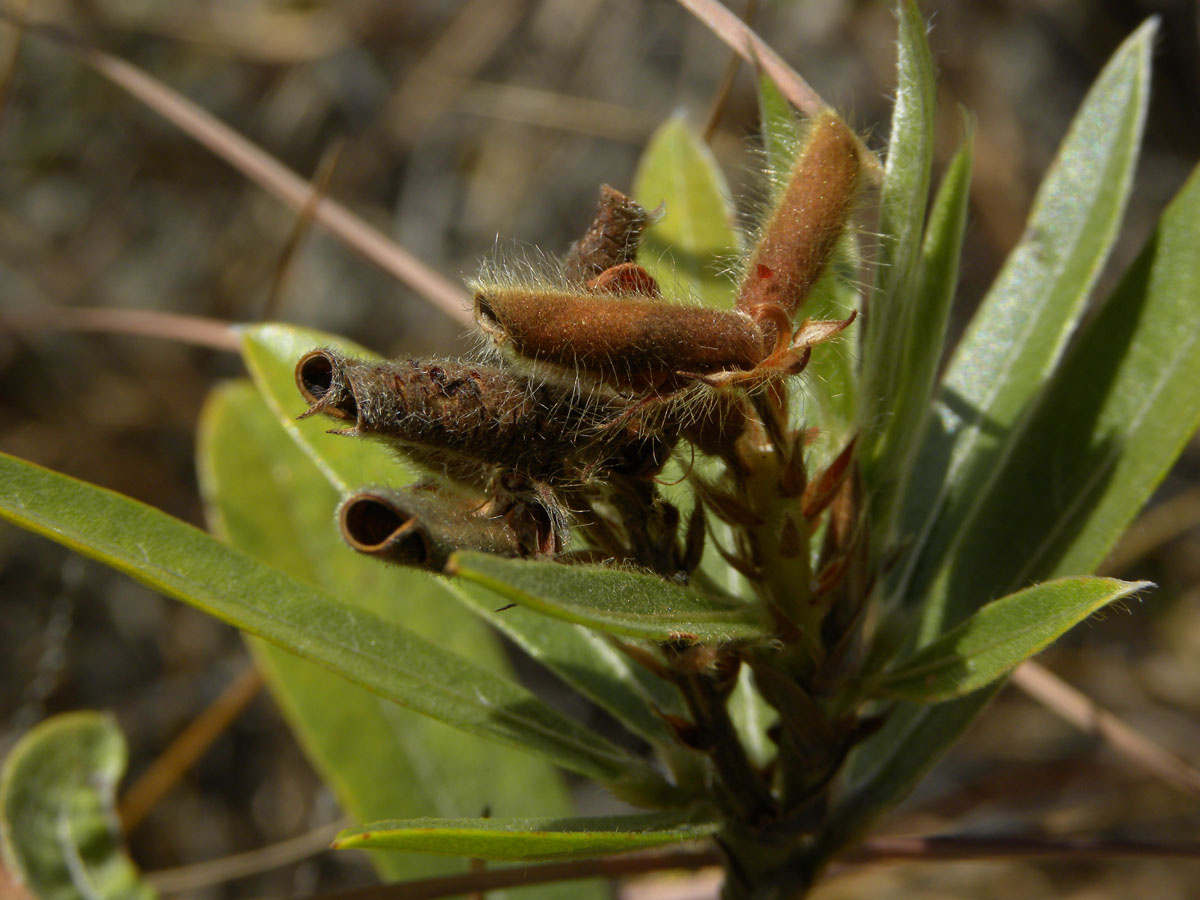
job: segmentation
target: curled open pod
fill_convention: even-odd
[[[298,361],[295,371],[295,378],[298,389],[310,406],[301,419],[319,412],[338,418],[353,420],[358,417],[358,402],[346,378],[346,359],[334,351],[322,347],[308,352]]]
[[[443,571],[450,554],[461,549],[476,550],[505,556],[518,556],[521,552],[517,536],[505,519],[480,517],[472,507],[479,504],[428,486],[421,487],[399,490],[383,488],[367,489],[351,494],[344,499],[338,510],[338,523],[343,538],[350,547],[358,552],[398,564],[438,572]]]

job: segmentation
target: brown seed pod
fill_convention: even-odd
[[[487,518],[478,514],[479,503],[426,485],[400,490],[382,488],[362,490],[347,496],[339,506],[337,518],[343,539],[355,551],[391,562],[438,572],[443,571],[450,554],[459,549],[477,550],[504,556],[522,556],[522,549],[514,529],[503,518]]]
[[[708,373],[731,370],[751,370],[769,354],[776,340],[772,328],[769,337],[754,318],[742,312],[668,303],[640,295],[599,296],[552,288],[480,286],[475,293],[475,317],[482,330],[499,346],[524,359],[591,376],[610,385],[640,387],[659,383],[678,373]]]
[[[594,215],[593,221],[585,235],[570,248],[564,267],[567,278],[574,282],[584,282],[613,267],[634,262],[642,233],[652,216],[640,204],[606,184],[600,187],[600,196]]]
[[[764,226],[743,278],[737,303],[738,308],[748,310],[767,305],[779,306],[792,317],[813,287],[830,258],[841,235],[853,204],[860,167],[855,135],[834,112],[823,112],[811,123],[807,136],[776,205]]]
[[[641,434],[627,415],[629,403],[618,398],[588,397],[554,384],[541,383],[498,368],[443,360],[409,360],[370,362],[347,358],[330,349],[317,349],[305,355],[296,366],[297,385],[310,406],[303,416],[321,413],[354,422],[353,427],[336,433],[371,437],[388,442],[413,460],[453,479],[480,488],[494,488],[502,483],[520,493],[534,483],[550,487],[569,486],[607,473],[650,474],[663,466],[674,442],[667,436]]]

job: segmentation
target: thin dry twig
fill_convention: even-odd
[[[262,677],[254,665],[249,663],[212,703],[193,720],[188,725],[122,796],[118,805],[118,814],[125,832],[132,831],[233,722],[258,694],[263,684]]]
[[[65,331],[110,333],[131,336],[142,336],[174,341],[223,351],[240,352],[241,342],[235,324],[217,319],[151,310],[121,308],[60,306],[6,311],[0,319],[0,334],[40,331]]]
[[[1200,860],[1200,841],[1146,842],[1081,838],[1054,839],[1037,837],[1001,836],[931,836],[927,837],[881,837],[868,840],[838,860],[845,863],[868,864],[910,862],[983,861],[1003,859],[1053,858],[1057,861],[1087,860],[1120,858]]]
[[[182,867],[145,873],[144,879],[163,896],[214,886],[285,866],[308,858],[329,849],[329,844],[339,831],[347,826],[348,821],[342,820],[320,827],[300,836],[243,853]]]
[[[884,837],[868,839],[838,860],[843,864],[872,864],[1044,858],[1067,860],[1126,858],[1182,859],[1200,861],[1200,841],[1157,842],[1153,843],[1082,838],[1054,839],[1013,836],[927,836],[923,837]],[[720,852],[714,848],[637,854],[500,869],[317,894],[316,900],[430,900],[469,892],[591,878],[613,878],[669,870],[696,870],[720,864]]]
[[[1172,753],[1145,737],[1119,718],[1036,662],[1027,660],[1012,673],[1012,682],[1028,695],[1068,722],[1086,733],[1099,737],[1117,753],[1163,781],[1192,796],[1200,796],[1200,772]]]
[[[714,848],[635,854],[489,870],[484,872],[431,878],[386,885],[378,885],[319,894],[315,900],[429,900],[477,891],[489,891],[512,887],[591,878],[613,878],[671,869],[692,870],[716,865],[720,859],[718,850]]]
[[[830,107],[817,92],[744,22],[716,0],[676,0],[679,4],[690,12],[732,50],[772,79],[786,98],[802,113],[811,118]],[[882,181],[883,169],[876,155],[858,138],[858,144],[864,167],[870,178],[876,181]]]
[[[7,11],[0,11],[0,18],[15,24],[25,24],[29,34],[47,37],[72,50],[87,66],[149,107],[247,177],[296,211],[302,211],[314,191],[309,183],[202,108],[137,67],[92,46],[68,32],[52,26],[23,23]],[[466,297],[460,287],[408,253],[395,242],[333,200],[324,197],[316,203],[312,216],[338,240],[412,289],[418,295],[456,321],[467,325],[471,319]]]
[[[1175,539],[1200,526],[1200,486],[1194,486],[1155,506],[1139,517],[1127,531],[1098,570],[1102,574],[1120,572],[1158,547]]]
[[[313,178],[313,186],[308,200],[300,211],[281,250],[269,293],[263,308],[262,319],[271,319],[276,316],[285,296],[295,255],[311,228],[316,207],[326,193],[345,144],[344,140],[336,140],[323,154]]]
[[[728,101],[741,61],[741,56],[736,52],[732,52],[710,106],[706,122],[701,134],[706,143],[710,142],[717,129],[721,116]],[[747,0],[741,18],[747,27],[752,27],[757,13],[757,0]]]
[[[7,103],[20,52],[21,45],[24,34],[24,27],[18,24],[14,26],[12,32],[0,48],[0,120],[2,120]],[[12,10],[13,14],[21,18],[25,17],[31,0],[16,0]]]

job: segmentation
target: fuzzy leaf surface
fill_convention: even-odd
[[[387,698],[466,731],[529,750],[558,765],[603,782],[657,790],[662,780],[596,733],[559,714],[529,692],[375,614],[342,603],[307,584],[216,541],[203,532],[135,500],[0,453],[0,516],[123,572],[154,589],[181,600],[228,623],[321,664]]]
[[[928,338],[918,330],[920,307],[929,300],[916,294],[918,270],[933,156],[935,97],[934,69],[924,21],[914,0],[901,0],[895,5],[898,22],[897,84],[880,206],[880,245],[875,288],[867,314],[863,359],[860,458],[874,493],[873,511],[888,509],[896,485],[871,474],[891,452],[891,431],[909,427],[894,414],[905,393],[918,389],[906,367],[920,352],[930,353]]]
[[[498,818],[424,819],[381,821],[342,831],[332,844],[335,849],[370,848],[412,852],[445,854],[483,859],[521,861],[588,858],[646,849],[706,838],[716,832],[716,822],[693,824],[685,817],[673,814],[644,814],[593,818],[555,818],[503,819]]]
[[[199,437],[201,480],[211,529],[238,549],[408,628],[488,669],[499,678],[512,678],[506,659],[486,626],[447,596],[441,583],[422,572],[381,565],[343,546],[331,524],[338,493],[282,428],[256,389],[248,381],[224,385],[211,395],[202,417]],[[338,797],[344,811],[356,821],[402,816],[470,814],[486,805],[499,815],[566,814],[572,809],[557,771],[546,763],[513,748],[501,747],[406,709],[261,639],[249,640],[257,662],[304,749]],[[372,858],[381,874],[396,881],[464,870],[464,865],[444,859],[376,853]]]
[[[567,566],[556,563],[506,559],[486,554],[460,551],[452,556],[447,571],[492,590],[505,599],[555,617],[619,635],[665,641],[685,635],[703,641],[765,638],[769,634],[763,613],[755,606],[710,597],[653,576],[594,566]]]
[[[1005,459],[1016,444],[1021,424],[1050,380],[1115,239],[1132,185],[1148,102],[1149,67],[1156,24],[1152,19],[1125,41],[1090,89],[1037,193],[1024,236],[1010,256],[952,357],[912,475],[904,516],[904,531],[913,546],[896,588],[911,597],[924,597],[946,561],[958,556],[954,545],[968,529],[966,523],[981,516],[979,501],[994,488]],[[928,640],[957,620],[945,610],[946,595],[940,592],[925,604],[922,640]],[[1038,500],[1038,494],[1021,482],[1006,482],[1004,489],[1014,496]]]
[[[697,297],[710,306],[731,308],[734,302],[734,284],[728,274],[730,261],[737,256],[740,248],[726,181],[711,152],[683,117],[674,116],[657,129],[642,156],[635,176],[633,197],[650,211],[663,206],[663,216],[644,232],[637,260],[656,279],[667,296]]]
[[[928,412],[958,280],[959,265],[966,225],[972,166],[972,137],[968,123],[968,136],[948,166],[933,204],[917,268],[917,290],[912,294],[907,339],[899,350],[904,364],[893,375],[897,382],[887,420],[876,438],[874,456],[865,461],[867,475],[877,488],[877,513],[883,520],[880,527],[890,538],[897,494],[907,482],[915,449]]]
[[[153,900],[155,891],[141,880],[139,873],[120,845],[120,831],[116,813],[116,788],[128,762],[125,741],[113,717],[92,711],[61,714],[39,724],[13,745],[0,774],[0,808],[5,866],[40,900]]]
[[[663,747],[675,747],[677,742],[654,709],[685,717],[686,709],[677,690],[619,651],[604,634],[546,615],[538,610],[519,605],[506,609],[493,590],[455,578],[446,583],[446,589],[509,638],[530,656],[547,667],[578,692],[610,713],[632,731]]]
[[[921,703],[938,703],[969,694],[1006,675],[1021,662],[1044,649],[1066,631],[1106,605],[1152,585],[1148,582],[1126,582],[1105,578],[1075,577],[1043,583],[989,602],[964,621],[878,679],[874,694]]]

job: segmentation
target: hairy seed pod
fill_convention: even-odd
[[[591,376],[609,384],[638,386],[662,380],[676,373],[701,373],[752,369],[770,353],[776,337],[765,334],[758,321],[740,311],[674,304],[638,295],[597,296],[550,289],[479,286],[475,296],[475,317],[482,330],[499,346],[524,359]]]
[[[767,305],[779,306],[792,316],[814,285],[831,256],[842,233],[853,203],[860,166],[855,135],[835,113],[823,112],[813,121],[773,212],[767,220],[743,278],[737,303],[738,308],[748,310]]]
[[[476,550],[504,556],[522,555],[516,532],[504,519],[482,517],[477,513],[478,503],[425,485],[401,490],[381,488],[359,491],[346,497],[338,509],[337,518],[343,539],[355,551],[391,562],[438,572],[443,571],[450,554],[459,549]]]
[[[296,381],[310,407],[305,416],[318,412],[354,422],[353,427],[337,433],[383,439],[420,464],[474,487],[485,487],[501,474],[550,486],[566,485],[609,472],[650,474],[663,466],[673,443],[669,438],[652,439],[627,424],[628,403],[617,398],[586,397],[553,384],[539,383],[499,368],[442,360],[409,360],[370,362],[347,358],[331,350],[319,349],[306,354],[297,364]]]
[[[634,261],[642,233],[652,216],[640,204],[606,184],[600,187],[600,196],[591,225],[585,235],[570,248],[565,264],[565,275],[573,282],[585,282],[607,269]]]

